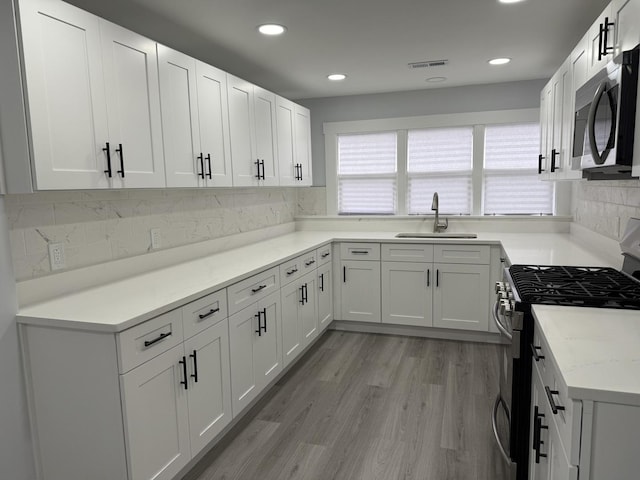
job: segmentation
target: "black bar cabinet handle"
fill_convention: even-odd
[[[427,272],[427,287],[431,286],[430,285],[430,269],[428,269]]]
[[[555,150],[557,149],[552,149],[551,160],[551,170],[550,168],[551,173],[555,172],[556,168],[556,157],[558,154],[559,153]]]
[[[190,375],[194,380],[195,383],[198,383],[198,377],[197,356],[197,350],[194,349],[192,354],[188,355],[193,359],[194,371],[194,373]]]
[[[145,347],[149,347],[158,342],[172,335],[172,332],[169,332],[165,333],[161,333],[158,337],[154,339],[149,341],[145,341],[144,344]]]
[[[309,266],[314,264],[315,263],[317,262],[315,261],[317,260],[313,259],[307,262],[305,262],[305,266]]]
[[[330,252],[326,252],[320,255],[322,256],[320,257],[324,258],[328,257],[330,254]]]
[[[184,385],[184,389],[188,391],[188,379],[187,364],[186,357],[182,355],[182,360],[178,361],[180,362],[178,363],[182,365],[183,371],[184,381],[180,381],[180,384]]]
[[[319,286],[320,291],[324,292],[324,273],[323,273],[321,274],[320,275],[320,288]]]
[[[538,157],[538,174],[540,174],[544,171],[545,171],[542,167],[542,160],[545,158],[541,153]]]
[[[561,405],[557,405],[553,399],[553,395],[556,395],[560,392],[556,390],[551,390],[549,386],[545,386],[545,391],[551,407],[553,414],[555,415],[561,410],[565,410],[565,407]]]
[[[121,143],[120,143],[118,148],[114,150],[119,154],[120,160],[120,170],[116,170],[118,171],[116,172],[121,174],[122,178],[125,178],[124,160],[123,151],[123,147]]]
[[[436,272],[436,287],[439,287],[439,269],[437,269]]]
[[[613,51],[614,47],[609,47],[608,44],[608,39],[609,27],[614,26],[614,22],[609,22],[609,18],[605,16],[605,21],[603,27],[603,31],[604,37],[602,41],[602,56],[605,56],[612,51]]]
[[[256,165],[257,169],[257,175],[255,175],[255,179],[256,178],[260,180],[261,179],[260,168],[260,162],[258,158],[254,163]]]
[[[211,154],[206,154],[208,155],[204,158],[207,160],[208,167],[208,171],[207,174],[206,174],[209,179],[212,179],[212,171],[211,158]]]
[[[285,273],[288,275],[291,275],[299,271],[298,270],[297,268],[293,268]]]
[[[601,22],[601,24],[599,24],[599,28],[598,43],[599,41],[598,50],[598,61],[601,61],[603,54],[603,42],[604,30],[604,26]]]
[[[265,180],[265,163],[263,158],[260,162],[260,163],[262,170],[261,179],[264,180]]]
[[[541,447],[544,443],[541,439],[541,431],[549,427],[542,424],[542,420],[546,415],[539,413],[537,405],[534,408],[534,421],[533,444],[533,448],[536,454],[535,459],[536,464],[540,464],[540,458],[546,458],[548,454],[541,453]]]
[[[257,311],[259,312],[253,316],[257,318],[258,329],[254,331],[259,335],[257,336],[261,336],[262,332],[261,321],[261,311]]]
[[[343,266],[343,283],[346,283],[346,266]]]
[[[529,346],[531,346],[531,349],[533,357],[536,362],[538,362],[542,359],[546,359],[544,355],[540,355],[538,354],[538,350],[541,350],[542,347],[540,346],[535,346],[533,343]]]
[[[107,169],[103,171],[106,173],[109,178],[112,178],[111,156],[110,151],[110,143],[106,141],[106,147],[102,149],[106,153],[107,163]]]
[[[216,309],[212,309],[208,312],[204,314],[199,314],[198,316],[200,320],[207,318],[216,313],[221,310],[219,309],[221,308],[214,308]]]
[[[308,285],[306,282],[304,285],[304,293],[305,303],[308,303]]]
[[[254,294],[262,290],[268,286],[266,285],[260,285],[259,287],[251,290],[252,293]]]
[[[267,333],[267,321],[266,308],[265,308],[261,311],[264,321],[264,323],[262,328],[264,333]]]
[[[201,154],[197,156],[198,161],[199,159],[201,169],[197,176],[201,177],[203,179],[205,178],[205,174],[204,159],[203,153],[199,153]]]
[[[305,303],[304,289],[304,285],[301,285],[299,288],[300,294],[300,298],[299,303],[302,305],[306,304]]]
[[[350,252],[354,255],[365,255],[369,254],[369,251],[363,250],[353,250]]]

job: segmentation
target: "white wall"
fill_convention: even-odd
[[[297,100],[311,110],[311,125],[313,169],[313,179],[315,187],[326,185],[323,123],[328,122],[362,120],[428,115],[445,114],[528,108],[539,108],[540,92],[547,79],[527,81],[446,88],[428,89],[415,91]]]
[[[15,319],[17,304],[9,241],[9,233],[4,203],[4,197],[0,196],[0,478],[8,480],[31,480],[35,479],[24,390]]]

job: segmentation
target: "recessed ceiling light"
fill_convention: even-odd
[[[346,74],[336,73],[335,74],[331,74],[326,77],[330,80],[335,81],[340,81],[346,79]]]
[[[258,31],[263,34],[273,36],[282,34],[286,31],[286,27],[276,24],[263,24],[258,27]]]
[[[426,79],[426,82],[433,83],[437,83],[446,81],[447,79],[446,77],[438,76],[434,77],[431,77]]]
[[[496,59],[489,60],[488,63],[492,65],[503,65],[508,63],[512,60],[509,58],[494,58]]]

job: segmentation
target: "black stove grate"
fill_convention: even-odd
[[[509,272],[516,290],[521,301],[528,303],[630,309],[640,309],[640,282],[612,268],[598,267],[583,267],[514,265],[509,268]]]

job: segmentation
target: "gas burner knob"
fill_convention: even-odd
[[[505,288],[504,288],[506,292],[511,292],[512,290],[511,285],[509,283],[505,283]]]
[[[507,289],[506,295],[507,293],[507,298],[510,300],[514,300],[514,295],[512,291],[508,290]]]
[[[500,313],[503,315],[507,316],[511,316],[512,310],[512,306],[510,301],[506,299],[504,299],[500,301]]]
[[[495,293],[499,293],[503,291],[505,291],[505,283],[503,282],[496,282],[495,287]]]

